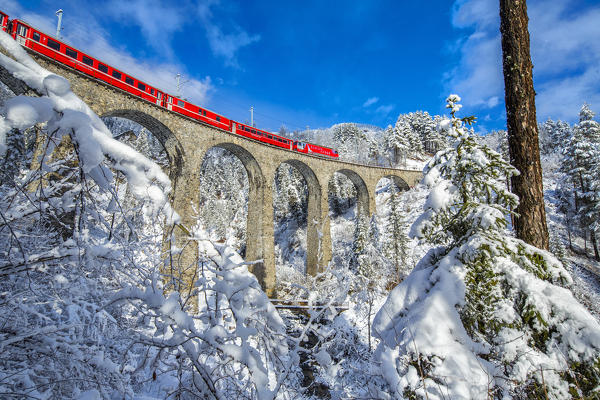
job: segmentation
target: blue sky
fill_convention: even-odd
[[[344,0],[312,1],[240,1],[76,0],[0,0],[0,8],[12,16],[22,18],[50,33],[56,30],[56,8],[64,9],[62,37],[75,46],[165,90],[175,93],[175,75],[180,72],[187,82],[182,94],[196,103],[238,120],[249,120],[249,106],[255,107],[255,121],[259,127],[277,131],[282,124],[290,130],[323,127],[342,122],[366,123],[384,127],[395,121],[399,113],[422,110],[435,114],[445,114],[444,99],[451,92],[463,97],[464,113],[478,116],[478,127],[481,131],[503,128],[505,124],[497,0],[415,1],[358,1]],[[549,117],[575,122],[582,103],[587,101],[595,111],[600,111],[600,6],[598,1],[573,0],[529,0],[529,9],[535,84],[539,121]]]

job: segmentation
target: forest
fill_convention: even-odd
[[[548,120],[538,126],[550,249],[545,251],[518,238],[513,229],[519,198],[511,192],[511,178],[519,173],[510,163],[507,131],[479,132],[473,117],[463,116],[458,94],[446,98],[446,116],[420,111],[399,115],[395,125],[384,128],[345,122],[326,129],[286,132],[296,139],[332,145],[345,161],[396,168],[423,169],[423,183],[405,192],[384,178],[377,186],[377,212],[371,217],[357,209],[356,189],[344,175],[335,176],[328,187],[333,257],[314,277],[305,274],[308,187],[297,170],[284,163],[276,173],[273,196],[278,299],[306,302],[304,313],[276,308],[248,269],[256,260],[245,260],[248,177],[239,159],[221,148],[206,153],[200,176],[196,224],[184,227],[168,199],[173,190],[168,175],[168,160],[160,142],[142,126],[121,118],[100,118],[72,92],[68,81],[40,67],[20,46],[3,35],[0,43],[11,57],[0,54],[3,71],[21,80],[38,95],[18,95],[0,83],[0,398],[147,399],[226,399],[397,398],[418,399],[507,398],[595,398],[600,382],[600,317],[597,234],[600,220],[600,126],[588,104],[582,105],[577,124]],[[182,232],[199,255],[191,266],[181,263],[173,239]],[[194,287],[185,286],[184,276],[195,275]]]

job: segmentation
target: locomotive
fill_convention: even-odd
[[[8,33],[20,44],[30,50],[52,59],[85,74],[166,109],[212,126],[225,131],[273,146],[296,152],[330,158],[336,158],[340,156],[334,149],[310,143],[294,140],[238,122],[165,92],[118,69],[45,33],[18,19],[10,20],[8,15],[0,11],[0,29]]]

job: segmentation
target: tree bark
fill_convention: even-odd
[[[548,249],[549,241],[543,197],[543,191],[534,90],[533,85],[527,10],[525,0],[500,0],[500,30],[502,39],[503,69],[505,85],[505,99],[509,148],[511,163],[519,170],[520,175],[512,178],[512,190],[521,199],[516,211],[519,215],[514,222],[517,237],[539,248]]]

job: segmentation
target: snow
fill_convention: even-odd
[[[39,98],[18,96],[5,102],[2,113],[4,116],[0,122],[0,151],[4,151],[7,133],[12,129],[23,129],[41,123],[47,123],[48,132],[56,132],[59,136],[68,135],[78,144],[78,153],[84,172],[104,188],[111,175],[101,164],[108,156],[113,162],[113,168],[124,173],[135,196],[141,199],[148,199],[152,205],[145,210],[150,216],[162,213],[171,224],[179,221],[179,217],[171,207],[168,198],[171,187],[170,180],[158,165],[137,152],[130,147],[112,138],[112,134],[93,111],[71,91],[69,82],[65,79],[55,75],[40,66],[5,32],[0,32],[0,43],[15,60],[0,53],[0,63],[16,77],[22,80],[43,95]]]
[[[380,358],[383,364],[383,373],[395,393],[402,393],[404,388],[414,389],[419,396],[434,398],[443,398],[443,394],[432,379],[421,377],[415,367],[406,363],[411,356],[420,355],[426,357],[434,356],[431,375],[445,378],[454,399],[485,398],[493,370],[487,363],[475,355],[488,352],[485,347],[471,339],[464,329],[457,308],[464,303],[465,286],[462,280],[466,271],[456,261],[453,254],[449,254],[435,271],[429,264],[436,251],[432,250],[406,279],[390,293],[386,302],[377,314],[373,324],[374,335],[383,341],[374,357]]]
[[[41,264],[28,278],[32,287],[10,297],[0,292],[17,316],[32,318],[29,327],[16,335],[0,330],[0,348],[4,353],[35,342],[36,356],[44,348],[69,359],[55,359],[63,363],[79,361],[102,383],[74,389],[69,397],[85,400],[107,398],[157,399],[175,395],[180,388],[193,388],[201,398],[216,386],[225,399],[243,394],[261,399],[311,397],[297,383],[299,353],[309,352],[316,382],[326,383],[332,398],[403,398],[405,389],[425,398],[488,398],[490,388],[498,388],[499,397],[511,395],[511,382],[541,379],[540,370],[552,398],[571,397],[564,375],[569,372],[569,362],[594,362],[600,348],[600,282],[582,267],[598,272],[598,262],[571,252],[567,256],[569,276],[551,254],[528,247],[505,233],[504,248],[494,247],[498,236],[475,235],[448,251],[448,231],[438,234],[440,248],[416,239],[408,240],[409,255],[395,281],[412,272],[388,294],[382,289],[396,272],[395,266],[383,265],[372,291],[357,272],[347,270],[358,215],[355,205],[330,215],[335,264],[314,279],[303,274],[306,227],[283,212],[284,226],[276,227],[278,259],[287,264],[278,269],[277,280],[291,286],[288,296],[306,296],[309,322],[294,322],[289,313],[283,320],[248,269],[252,267],[235,251],[241,247],[245,219],[227,209],[226,201],[215,201],[214,217],[231,216],[223,232],[206,232],[198,225],[192,232],[190,245],[197,246],[203,265],[193,289],[203,293],[196,313],[179,293],[168,290],[160,247],[136,248],[133,238],[128,249],[98,233],[123,206],[118,197],[99,198],[96,203],[106,210],[82,210],[94,215],[96,226],[88,225],[52,249],[32,247],[26,230],[16,231],[10,238],[30,245],[26,254],[15,245],[0,256],[36,263],[50,255],[59,261]],[[0,152],[5,152],[9,132],[37,125],[59,137],[70,136],[78,146],[82,172],[104,190],[114,190],[111,168],[127,177],[130,193],[144,201],[143,212],[149,218],[165,215],[173,222],[178,220],[166,201],[171,185],[160,167],[116,140],[100,119],[71,92],[69,82],[38,67],[20,47],[0,33],[0,39],[18,61],[0,55],[1,64],[29,83],[42,97],[12,97],[3,102],[0,121]],[[466,278],[480,248],[489,246],[487,257],[493,260],[493,273],[509,287],[490,316],[503,325],[491,338],[470,334],[463,323],[463,307],[468,304]],[[429,166],[423,184],[402,195],[402,211],[414,237],[430,234],[437,216],[446,210],[457,210],[459,188],[444,177],[443,169]],[[0,370],[0,386],[16,382],[24,388],[43,387],[30,395],[48,399],[37,368],[51,370],[43,355],[36,363],[19,365],[13,378]],[[506,208],[475,205],[467,210],[473,231],[504,228]],[[529,324],[538,331],[553,326],[545,351],[531,347],[535,335],[519,326],[521,315],[510,299],[522,297],[538,314]],[[385,180],[376,190],[377,213],[372,224],[384,232],[390,220],[393,185]],[[41,204],[40,209],[73,210],[78,200],[71,189]],[[472,151],[467,158],[474,168],[484,169],[491,159],[486,152]],[[1,212],[11,221],[23,220],[29,211],[20,204]],[[348,310],[338,315],[333,306],[320,313],[314,305],[347,300]],[[552,233],[564,229],[554,203],[549,204]],[[450,119],[438,121],[439,129],[460,136]],[[319,339],[311,350],[300,345],[311,334]],[[458,95],[448,97],[451,113],[459,112]],[[407,168],[424,168],[425,161],[407,158]],[[555,189],[556,175],[545,179],[546,194]],[[240,205],[248,193],[242,184],[235,186]],[[367,331],[371,322],[376,352],[372,353]],[[29,300],[45,289],[50,294],[34,304]],[[4,281],[5,286],[26,276],[14,273]],[[461,165],[441,155],[435,159],[453,167]],[[544,269],[529,260],[533,253],[545,262]],[[366,137],[372,140],[381,130],[366,130]],[[427,210],[417,219],[414,209],[422,207]],[[170,255],[178,256],[183,249],[171,249]],[[422,258],[413,270],[413,258]],[[582,244],[581,238],[575,238],[575,247]],[[592,310],[591,315],[577,300]],[[294,193],[301,204],[301,193]],[[290,335],[286,328],[300,335]]]

